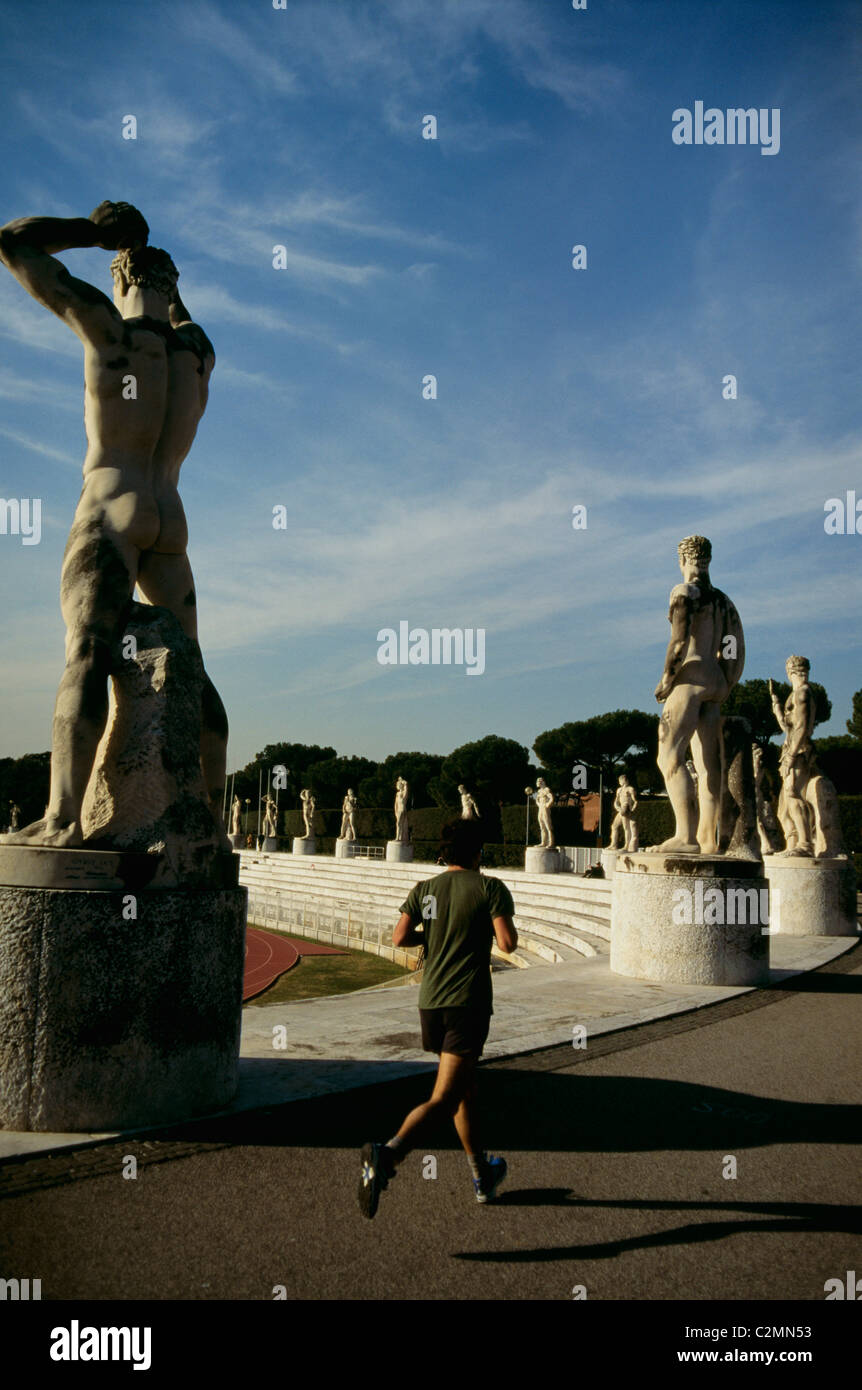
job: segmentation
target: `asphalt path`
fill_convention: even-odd
[[[580,1051],[568,1046],[483,1065],[480,1086],[486,1146],[508,1158],[510,1175],[497,1204],[481,1207],[474,1202],[469,1170],[452,1132],[443,1126],[406,1160],[370,1223],[357,1207],[358,1150],[365,1139],[390,1137],[406,1110],[429,1093],[428,1074],[219,1121],[201,1122],[87,1149],[0,1163],[0,1272],[42,1279],[42,1299],[271,1300],[283,1293],[290,1300],[571,1300],[581,1292],[590,1300],[825,1300],[825,1281],[862,1269],[862,1120],[860,1076],[862,945],[818,971],[699,1011],[596,1039]]]

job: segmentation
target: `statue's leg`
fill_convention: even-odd
[[[151,550],[142,554],[137,579],[139,589],[148,603],[169,609],[180,623],[185,633],[197,643],[198,637],[196,595],[191,567],[186,554],[169,554]],[[222,816],[226,771],[228,723],[224,706],[210,678],[206,675],[202,696],[202,714],[200,748],[201,767],[213,815],[219,828],[223,833]]]
[[[45,818],[6,838],[4,842],[71,847],[84,843],[80,823],[81,808],[107,718],[112,648],[118,637],[133,593],[139,553],[136,547],[98,521],[74,523],[66,548],[61,576],[61,610],[66,626],[66,661],[57,696],[53,721],[50,796]]]
[[[697,839],[703,854],[717,854],[719,847],[719,822],[722,775],[720,704],[710,701],[702,704],[697,724],[691,740],[692,759],[698,776],[698,792],[699,814]]]
[[[698,852],[692,778],[685,764],[687,752],[696,728],[700,710],[700,701],[697,691],[691,686],[678,686],[671,691],[660,720],[658,742],[658,762],[675,816],[676,831],[672,838],[655,847],[657,851]]]
[[[814,852],[811,823],[813,819],[804,796],[808,777],[807,767],[793,766],[785,784],[787,813],[792,823],[796,836],[794,852],[797,856],[812,856]]]

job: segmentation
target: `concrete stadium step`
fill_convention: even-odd
[[[383,941],[393,928],[399,907],[415,884],[440,873],[440,866],[416,862],[401,865],[367,860],[338,861],[328,856],[297,856],[246,851],[242,854],[240,882],[254,892],[257,908],[274,908],[279,901],[297,899],[339,919],[346,919],[353,908],[358,922],[364,911],[377,915]],[[519,949],[510,956],[492,948],[495,969],[524,969],[540,965],[555,965],[608,953],[612,885],[602,880],[586,880],[574,875],[551,876],[504,870],[494,873],[512,892],[515,903],[515,921],[519,934]]]

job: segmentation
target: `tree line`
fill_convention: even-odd
[[[462,745],[445,755],[414,751],[397,752],[380,761],[358,756],[339,756],[335,747],[286,742],[268,744],[244,767],[228,774],[228,789],[257,808],[259,782],[267,785],[274,766],[286,769],[278,804],[284,808],[299,806],[299,792],[311,788],[320,807],[338,807],[350,786],[364,807],[386,807],[393,804],[396,778],[403,775],[410,785],[412,807],[460,807],[458,785],[465,784],[482,809],[521,802],[539,774],[544,777],[558,799],[576,798],[573,787],[573,767],[580,762],[588,769],[585,790],[597,791],[601,773],[606,790],[612,790],[618,775],[625,772],[642,795],[664,791],[656,764],[658,715],[635,710],[616,710],[539,733],[532,747],[537,761],[531,761],[529,750],[515,740],[492,734]],[[42,815],[49,793],[50,753],[0,759],[0,825],[7,823],[10,801],[21,807],[21,826]],[[851,718],[846,721],[847,733],[815,741],[821,768],[842,794],[862,794],[862,692],[853,695]],[[722,711],[749,719],[753,741],[765,748],[764,762],[777,792],[778,736],[766,679],[755,678],[736,685]],[[832,707],[823,685],[812,681],[817,725],[831,718]],[[791,690],[787,682],[774,682],[782,704]]]

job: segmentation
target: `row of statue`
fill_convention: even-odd
[[[657,852],[716,854],[722,852],[721,833],[722,797],[727,792],[730,751],[724,744],[720,708],[742,675],[745,654],[743,629],[737,610],[727,595],[712,585],[709,574],[711,543],[703,536],[689,536],[677,547],[683,582],[671,590],[669,612],[671,632],[663,673],[654,694],[664,708],[659,726],[658,763],[676,821],[673,836],[651,849]],[[748,815],[747,841],[732,844],[733,852],[811,857],[843,855],[835,786],[818,769],[812,740],[816,705],[809,681],[810,663],[804,656],[792,655],[785,665],[792,691],[782,706],[770,679],[769,687],[776,723],[785,736],[779,762],[781,785],[776,816],[763,789],[763,751],[757,743],[736,751],[742,765],[751,754],[750,786],[743,769],[738,778],[737,798],[752,797],[750,814],[737,807],[740,823]],[[637,792],[625,774],[619,776],[609,847],[630,852],[638,849]],[[536,801],[541,849],[555,849],[551,812],[555,796],[542,777],[525,793]],[[396,842],[409,843],[407,781],[398,777],[395,798]],[[350,788],[343,801],[340,839],[356,840],[354,816],[359,802]],[[301,793],[306,839],[313,838],[314,796],[307,789]],[[462,819],[478,819],[479,808],[466,786],[459,785]],[[264,835],[276,835],[276,803],[267,796]],[[232,832],[239,832],[240,801],[233,802]]]
[[[395,809],[396,826],[394,840],[406,845],[410,840],[408,818],[409,796],[409,785],[405,778],[399,776],[396,782]],[[339,839],[356,841],[355,814],[359,804],[353,789],[348,789],[342,804],[342,818]],[[316,801],[312,792],[304,788],[300,793],[305,832],[301,838],[309,840],[314,838],[314,820]],[[275,838],[277,834],[277,804],[271,796],[265,795],[263,812],[263,834],[265,838]],[[466,819],[478,818],[478,809],[474,800],[463,786],[458,786],[462,804],[462,817]],[[233,837],[238,837],[241,833],[242,802],[237,794],[232,801],[230,830]]]

